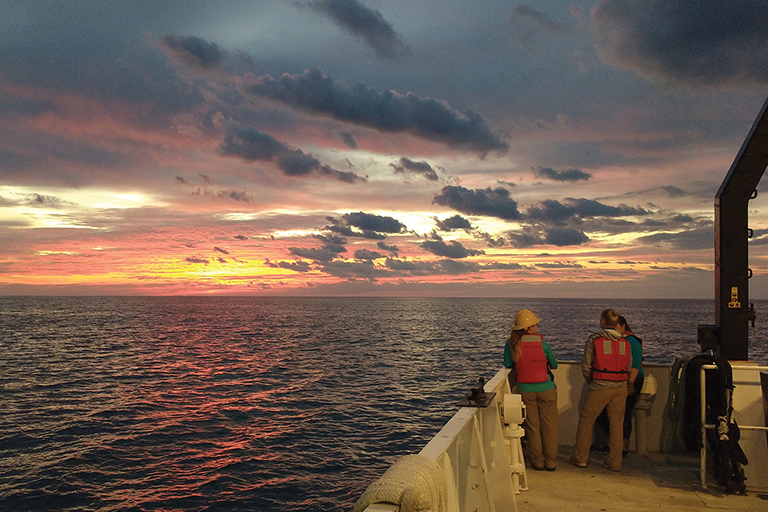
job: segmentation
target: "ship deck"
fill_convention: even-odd
[[[553,472],[527,470],[529,490],[515,495],[518,512],[551,512],[555,510],[570,510],[609,512],[615,511],[654,512],[661,510],[668,512],[711,510],[744,511],[768,511],[768,488],[752,488],[747,480],[747,495],[729,495],[709,477],[706,490],[701,486],[698,454],[667,454],[655,452],[643,457],[632,452],[623,460],[622,472],[613,472],[602,466],[605,455],[591,454],[587,468],[578,468],[567,463],[573,451],[572,447],[562,446],[559,453],[557,470]]]

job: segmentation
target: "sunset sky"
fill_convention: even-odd
[[[713,298],[713,203],[715,194],[768,95],[768,4],[765,0],[721,1],[620,0],[511,2],[438,0],[90,1],[0,1],[0,295],[209,294],[560,297]],[[768,299],[768,187],[765,179],[750,206],[751,297]]]

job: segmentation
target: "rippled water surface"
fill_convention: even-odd
[[[645,341],[646,361],[663,363],[697,352],[696,324],[713,322],[713,301],[625,300],[621,301],[573,300],[324,298],[73,298],[0,297],[0,510],[188,510],[325,511],[350,510],[364,488],[400,456],[420,449],[455,412],[454,402],[482,376],[488,379],[500,368],[503,347],[515,310],[527,306],[543,319],[539,327],[561,360],[575,360],[604,307],[618,307]],[[759,325],[751,330],[750,357],[768,363],[768,330]],[[768,309],[768,302],[757,303],[758,314]]]

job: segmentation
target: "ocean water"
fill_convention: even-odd
[[[712,300],[462,299],[187,297],[57,298],[0,296],[0,511],[170,510],[197,511],[349,511],[365,488],[399,457],[419,450],[456,411],[455,402],[482,377],[489,379],[500,368],[503,348],[515,311],[526,306],[542,318],[540,330],[561,360],[578,360],[585,338],[596,329],[601,309],[617,306],[644,341],[646,361],[662,363],[697,353],[696,325],[715,322]],[[768,364],[768,329],[760,322],[768,303],[757,301],[758,325],[750,331],[750,358]]]

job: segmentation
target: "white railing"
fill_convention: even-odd
[[[488,407],[462,407],[455,414],[418,454],[437,463],[444,477],[447,500],[445,512],[461,512],[479,510],[497,512],[517,511],[515,495],[520,480],[513,478],[516,469],[509,459],[509,432],[505,428],[502,410],[505,395],[511,393],[507,378],[510,369],[503,368],[484,387],[485,393],[497,393]],[[399,505],[388,503],[369,503],[363,512],[395,512],[399,510]],[[524,465],[521,452],[517,465]]]
[[[701,407],[701,428],[702,444],[700,460],[700,464],[701,484],[703,488],[707,489],[706,480],[706,469],[707,449],[706,430],[711,429],[715,429],[717,425],[706,423],[706,370],[718,369],[718,366],[714,364],[708,364],[700,366],[700,385]],[[736,365],[732,365],[731,370],[747,370],[764,371],[768,370],[768,366]],[[763,430],[768,431],[768,427],[762,426],[739,425],[739,430]]]

